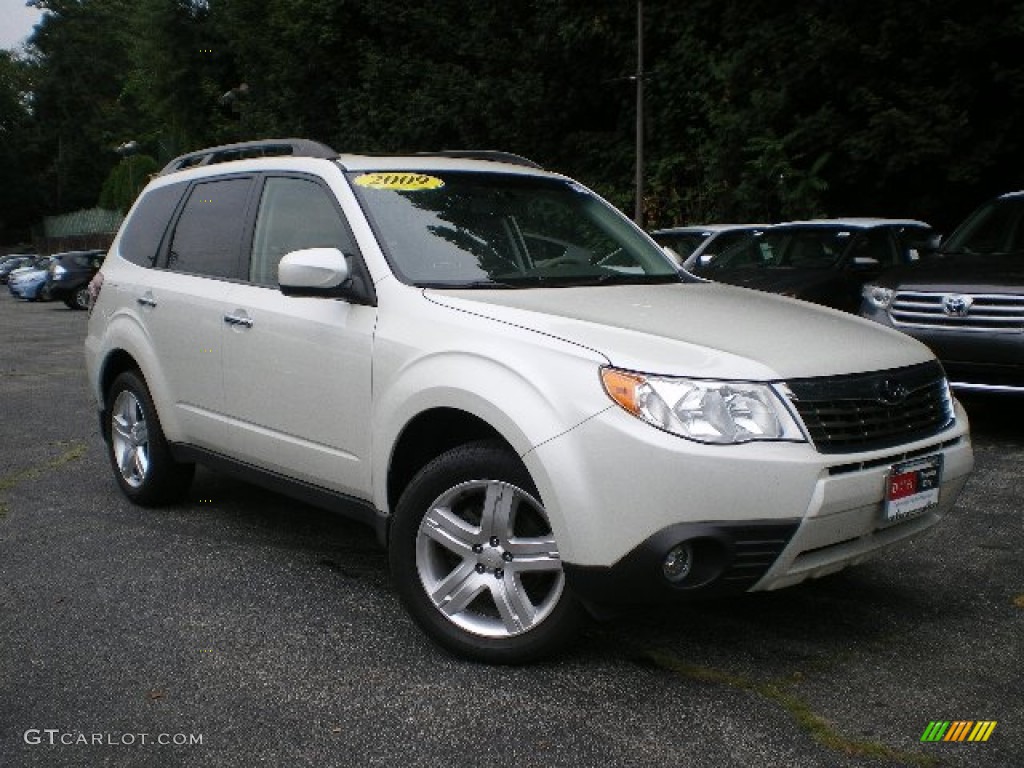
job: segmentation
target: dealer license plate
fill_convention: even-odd
[[[919,458],[893,466],[887,478],[884,512],[884,521],[892,523],[904,520],[919,515],[928,509],[938,504],[942,465],[942,455]]]

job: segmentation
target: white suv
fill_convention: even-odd
[[[179,158],[148,186],[127,218],[96,281],[86,344],[87,368],[116,480],[127,497],[143,506],[167,503],[186,494],[195,461],[233,471],[292,496],[341,511],[376,527],[403,603],[426,632],[449,651],[491,662],[521,662],[549,652],[569,640],[588,607],[774,589],[833,572],[928,528],[952,507],[974,463],[966,419],[933,355],[916,340],[861,319],[789,299],[681,276],[656,244],[616,210],[577,182],[505,153],[449,153],[383,157],[340,155],[312,141],[286,140],[214,148]]]

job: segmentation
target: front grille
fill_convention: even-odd
[[[817,450],[823,453],[848,453],[894,447],[938,434],[952,424],[954,418],[951,398],[942,366],[935,361],[911,367],[871,373],[793,380],[788,382],[793,402]]]
[[[892,321],[897,327],[944,328],[994,332],[1019,333],[1024,329],[1024,295],[1002,294],[964,294],[910,291],[897,291],[889,311]],[[966,297],[970,302],[961,315],[947,313],[946,301],[950,297]]]

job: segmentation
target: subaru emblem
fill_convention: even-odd
[[[910,393],[910,391],[907,386],[897,380],[887,379],[882,382],[878,388],[878,399],[882,404],[891,406],[899,404],[906,400]]]
[[[960,294],[950,294],[943,297],[942,305],[944,313],[948,316],[953,317],[967,317],[974,300],[973,297]]]

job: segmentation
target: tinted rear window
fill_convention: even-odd
[[[225,278],[240,278],[241,247],[246,218],[247,205],[253,182],[252,177],[234,177],[200,182],[193,187],[176,225],[168,253],[167,268],[176,271]]]
[[[120,240],[120,255],[135,264],[151,268],[156,260],[160,245],[168,224],[186,188],[185,184],[178,183],[153,189],[146,192],[126,224]]]

